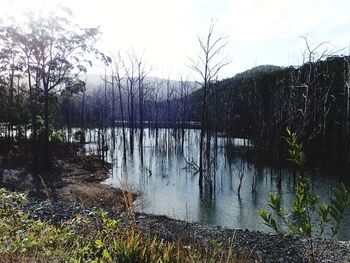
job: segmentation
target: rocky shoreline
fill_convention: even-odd
[[[254,231],[231,229],[218,226],[209,225],[193,222],[188,222],[172,219],[166,216],[162,216],[139,213],[136,213],[134,219],[130,219],[129,215],[125,212],[115,211],[106,209],[108,215],[119,220],[122,227],[129,227],[135,224],[140,231],[147,235],[168,241],[180,242],[185,245],[190,246],[195,243],[201,245],[209,246],[212,244],[221,244],[226,249],[233,248],[233,250],[239,253],[248,253],[252,261],[272,263],[277,262],[293,263],[300,262],[307,262],[306,254],[307,254],[305,240],[298,238],[289,236],[281,237]],[[79,204],[60,200],[54,201],[50,201],[34,197],[29,197],[27,204],[23,206],[23,210],[29,213],[31,217],[43,219],[51,219],[54,212],[57,221],[73,218],[77,214],[83,214],[88,215],[90,212],[100,208],[95,206],[84,207]],[[318,254],[319,258],[319,262],[337,262],[341,263],[350,262],[350,242],[342,242],[319,239],[315,241],[316,251],[323,252]]]

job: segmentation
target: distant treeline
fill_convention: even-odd
[[[304,64],[299,68],[291,67],[283,68],[272,66],[260,66],[237,75],[232,78],[217,82],[211,88],[208,106],[208,122],[212,128],[226,131],[227,135],[249,138],[254,142],[257,151],[276,160],[285,160],[287,151],[284,138],[287,126],[298,133],[302,142],[309,163],[323,165],[329,168],[349,168],[350,158],[350,133],[349,102],[350,90],[349,57],[342,57],[334,56],[326,59]],[[194,120],[199,119],[200,100],[194,107]],[[200,90],[193,94],[192,101],[196,102],[196,98],[200,98]]]
[[[142,83],[139,90],[139,84],[135,85],[135,90],[133,94],[130,90],[128,82],[119,84],[121,88],[119,89],[117,85],[111,85],[112,81],[108,80],[111,76],[107,76],[107,81],[107,85],[103,85],[89,89],[85,93],[81,93],[74,96],[61,96],[59,105],[60,125],[63,127],[81,127],[120,126],[123,121],[127,127],[133,126],[138,127],[141,120],[148,127],[158,128],[165,127],[173,128],[176,127],[190,127],[193,119],[192,99],[193,93],[197,86],[194,82],[186,81],[171,82],[163,79],[159,79]],[[140,89],[143,94],[142,99],[142,103],[140,103]],[[140,108],[142,108],[142,116],[140,116]],[[132,81],[137,82],[137,77]]]
[[[330,58],[311,63],[306,63],[300,67],[290,67],[284,68],[270,65],[260,66],[236,75],[235,77],[216,82],[210,86],[207,107],[206,125],[213,131],[224,131],[228,136],[250,138],[254,144],[256,152],[275,160],[286,160],[286,147],[284,139],[287,126],[298,133],[303,144],[308,163],[325,165],[332,169],[349,167],[350,159],[350,152],[349,83],[349,57],[328,57]],[[193,91],[191,82],[183,82],[176,86],[168,86],[168,91],[157,97],[154,92],[158,84],[148,82],[145,93],[143,108],[144,113],[143,121],[149,123],[151,127],[171,127],[175,128],[190,127],[190,121],[200,122],[200,111],[202,100],[202,90]],[[73,98],[67,98],[61,102],[61,123],[70,126],[81,126],[82,121],[88,126],[96,126],[102,122],[114,123],[112,116],[119,122],[121,118],[118,105],[115,110],[116,114],[112,115],[111,87],[106,89],[97,89],[85,95],[85,103],[81,94]],[[123,93],[123,106],[128,117],[129,112],[127,93]],[[138,105],[135,105],[133,123],[137,128],[138,116]],[[107,99],[105,103],[105,92],[107,92]],[[138,96],[136,92],[135,102]],[[126,116],[124,120],[129,121]]]

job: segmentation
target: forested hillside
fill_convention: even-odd
[[[349,123],[349,57],[330,57],[325,60],[305,64],[298,68],[292,67],[282,68],[271,66],[261,66],[236,75],[232,78],[220,81],[212,86],[209,98],[208,122],[212,128],[224,130],[231,136],[245,137],[253,140],[257,150],[270,153],[278,159],[282,158],[281,153],[285,152],[283,140],[286,127],[290,127],[300,135],[304,143],[309,162],[320,164],[332,165],[349,166],[349,140],[350,136]],[[199,90],[192,98],[192,104],[197,103],[197,110],[201,103],[196,99],[201,96]],[[198,111],[194,118],[199,119]]]

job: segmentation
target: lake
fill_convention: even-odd
[[[124,164],[123,157],[123,144],[121,128],[116,128],[116,134],[115,149],[113,149],[111,137],[111,129],[108,129],[109,147],[107,160],[113,164],[111,175],[104,183],[112,186],[124,188],[127,183],[133,191],[142,192],[136,203],[137,211],[142,212],[168,216],[177,219],[199,222],[235,228],[270,232],[270,229],[263,225],[261,219],[256,215],[256,211],[266,206],[266,201],[270,192],[281,192],[283,206],[289,206],[293,193],[295,178],[293,171],[264,165],[258,165],[241,157],[232,149],[242,149],[250,146],[249,140],[237,139],[231,139],[231,145],[227,146],[227,138],[218,136],[216,145],[212,139],[214,151],[213,158],[216,173],[215,188],[213,196],[206,191],[199,192],[198,176],[193,169],[186,169],[188,161],[193,160],[197,162],[199,157],[199,147],[200,129],[185,129],[183,144],[172,129],[159,129],[157,143],[155,129],[144,129],[143,156],[143,164],[141,157],[141,151],[139,145],[139,129],[134,136],[134,150],[131,156],[129,145],[127,159]],[[339,183],[336,175],[327,174],[323,175],[320,170],[317,175],[311,176],[313,189],[319,193],[322,200],[326,197],[328,192]],[[347,217],[342,223],[339,239],[344,240],[350,240],[350,209],[347,210]],[[86,149],[88,153],[94,153],[98,147],[95,142],[86,143]],[[97,139],[97,130],[90,130],[85,137],[87,141]],[[243,174],[242,184],[240,197],[238,194],[239,173]],[[255,184],[255,191],[251,190]],[[130,130],[126,129],[128,135]]]

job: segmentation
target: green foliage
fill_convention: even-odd
[[[35,121],[36,129],[36,133],[39,138],[43,137],[44,136],[45,126],[45,122],[42,116],[38,115],[36,115]],[[52,134],[53,130],[51,126],[48,133]]]
[[[350,204],[350,195],[346,187],[342,184],[331,192],[331,197],[327,203],[321,203],[319,195],[311,190],[311,184],[309,178],[299,175],[297,178],[294,195],[291,208],[288,212],[281,206],[281,195],[278,193],[271,193],[269,197],[268,204],[272,211],[270,214],[266,209],[258,210],[258,215],[263,219],[263,223],[278,233],[282,233],[282,226],[280,226],[275,218],[279,218],[283,225],[285,225],[291,234],[295,234],[307,238],[324,235],[326,229],[330,229],[330,237],[335,237],[339,231],[339,226],[345,214],[345,208]],[[305,161],[302,144],[297,142],[297,134],[287,129],[288,136],[286,139],[289,149],[289,154],[292,161],[296,163],[299,169],[301,169]]]
[[[146,236],[136,229],[119,227],[119,221],[108,217],[106,212],[102,210],[93,212],[88,216],[77,215],[74,219],[65,221],[58,225],[50,222],[32,219],[20,210],[21,205],[26,201],[26,195],[17,193],[12,193],[0,188],[0,255],[5,262],[19,261],[42,262],[130,262],[155,262],[159,263],[166,262],[237,262],[231,250],[224,254],[221,244],[212,244],[212,248],[192,248]]]
[[[291,132],[289,128],[286,129],[288,137],[287,135],[286,140],[286,141],[288,145],[288,152],[290,157],[289,161],[290,160],[296,163],[296,165],[300,168],[304,165],[305,161],[305,155],[304,157],[303,147],[302,143],[298,143],[297,141],[298,137],[296,133],[295,132]]]
[[[54,131],[54,129],[52,125],[49,125],[49,135],[51,139],[52,142],[63,142],[65,138],[64,134],[63,133],[58,131]],[[37,135],[39,138],[43,138],[44,134],[45,126],[45,122],[43,118],[39,115],[37,115],[36,118],[36,131]]]
[[[64,140],[64,134],[61,132],[56,131],[52,133],[51,137],[51,141],[54,142],[63,142]]]
[[[267,226],[273,229],[274,231],[279,232],[279,228],[278,227],[277,222],[273,214],[272,213],[268,213],[266,209],[265,208],[258,211],[259,216],[263,219],[263,223]]]
[[[36,126],[37,132],[37,136],[41,137],[42,135],[43,137],[44,131],[44,119],[39,115],[37,115],[35,119]]]
[[[74,139],[80,142],[80,143],[84,143],[85,141],[85,131],[83,130],[79,130],[75,132],[74,135]]]

